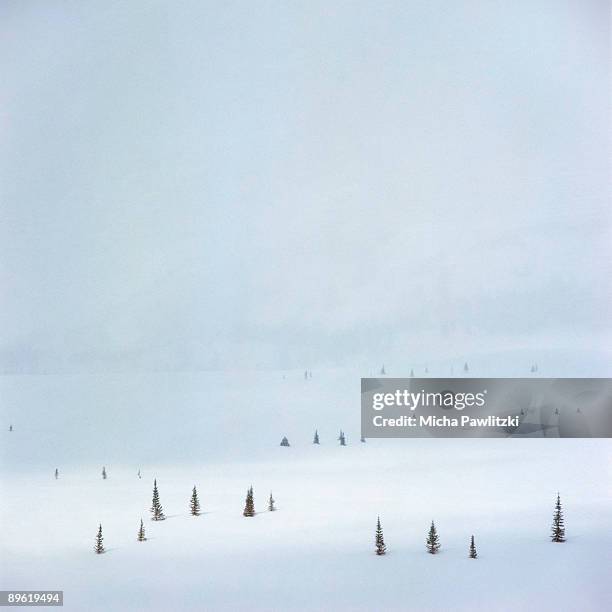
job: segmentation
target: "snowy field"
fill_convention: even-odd
[[[2,377],[1,554],[0,589],[63,589],[66,610],[489,610],[612,610],[612,444],[610,440],[371,440],[359,443],[359,380],[356,372],[315,372],[312,380],[304,381],[301,373],[192,374]],[[557,490],[561,493],[568,537],[566,544],[551,544],[548,537]],[[432,518],[438,527],[443,550],[436,557],[426,554],[424,543]],[[157,479],[166,522],[149,521],[153,477]],[[376,515],[380,514],[389,554],[380,558],[373,553]],[[253,484],[257,516],[242,517],[246,489]],[[198,488],[203,514],[192,518],[187,510],[193,484]],[[106,555],[94,555],[93,546],[98,523],[103,525]],[[475,535],[479,559],[467,559],[470,534]],[[141,516],[145,521],[148,541],[135,541]],[[272,490],[279,511],[266,512],[266,500]],[[348,447],[339,447],[336,438],[341,427],[348,435]],[[321,446],[310,444],[315,428],[319,430]],[[278,447],[282,435],[289,436],[291,448]],[[109,479],[100,478],[103,464]]]

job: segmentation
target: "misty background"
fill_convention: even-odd
[[[438,2],[389,2],[58,2],[4,1],[0,5],[0,367],[4,373],[318,367],[410,359],[419,362],[509,353],[564,352],[609,364],[611,288],[610,129],[610,4],[604,1]]]

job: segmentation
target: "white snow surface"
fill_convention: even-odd
[[[611,440],[529,439],[461,439],[359,440],[359,373],[342,371],[314,372],[313,379],[305,382],[301,372],[278,372],[2,377],[2,456],[0,466],[0,589],[63,589],[66,611],[191,610],[508,610],[612,610],[612,444]],[[548,540],[556,493],[560,492],[566,519],[567,543],[555,545]],[[167,521],[149,521],[153,478],[157,480]],[[431,520],[435,520],[443,547],[437,556],[426,554],[425,540]],[[383,557],[374,555],[374,529],[379,514],[389,554]],[[199,518],[188,515],[189,497],[195,483],[204,513]],[[246,489],[253,484],[257,516],[242,517]],[[106,554],[94,555],[93,544],[99,522],[103,527]],[[479,559],[467,559],[470,535],[474,533]],[[141,516],[145,521],[148,541],[135,541]],[[348,447],[340,447],[336,440],[340,427],[348,434]],[[278,512],[265,511],[270,490],[277,502]],[[291,448],[278,447],[283,435],[289,438]],[[322,445],[310,444],[316,427]],[[103,464],[110,477],[100,478]]]

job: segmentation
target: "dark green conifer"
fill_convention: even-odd
[[[150,510],[152,514],[152,520],[157,521],[165,520],[165,516],[163,510],[160,500],[156,482],[155,478],[154,483],[152,502],[152,506]]]
[[[200,516],[200,505],[195,485],[194,485],[190,501],[190,513],[194,516]]]
[[[384,542],[382,526],[381,528],[380,518],[378,516],[377,520],[377,524],[376,528],[375,537],[376,555],[382,555],[386,554],[386,546]]]
[[[251,517],[255,516],[254,497],[253,492],[253,488],[252,486],[248,489],[245,503],[245,507],[243,512],[243,516],[247,517]]]
[[[105,552],[105,550],[103,544],[102,527],[100,523],[98,532],[96,536],[95,547],[94,545],[94,550],[96,554],[101,554]]]
[[[478,558],[477,557],[477,553],[474,540],[474,536],[472,534],[469,549],[469,558],[474,559]]]
[[[555,505],[551,537],[552,542],[561,543],[565,541],[565,534],[564,521],[560,499],[559,493]]]
[[[440,547],[439,537],[433,520],[431,524],[426,542],[427,551],[431,554],[435,554],[439,551]]]

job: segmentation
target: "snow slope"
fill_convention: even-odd
[[[13,421],[14,432],[2,431],[3,454],[1,468],[0,589],[64,589],[66,610],[529,610],[611,610],[612,588],[609,577],[612,560],[612,443],[608,440],[373,440],[359,444],[358,379],[351,373],[316,373],[310,382],[295,373],[253,373],[240,377],[208,374],[75,377],[24,377],[2,381],[4,422]],[[556,491],[560,490],[566,517],[568,542],[554,545],[548,539]],[[154,476],[168,520],[155,524],[147,518]],[[426,555],[424,542],[431,519],[436,521],[443,548],[439,556]],[[384,558],[373,555],[376,515],[380,514],[388,550]],[[258,515],[250,520],[241,516],[247,487],[253,484]],[[197,486],[204,514],[194,518],[187,513],[192,485]],[[107,553],[98,557],[92,550],[98,522],[102,522]],[[479,559],[467,559],[470,534],[475,534]],[[145,518],[148,542],[135,541],[140,518]],[[349,435],[349,447],[339,447],[335,439],[341,426]],[[270,489],[277,501],[277,513],[264,511]],[[314,427],[319,428],[321,447],[310,444]],[[292,447],[279,448],[281,435],[288,435]],[[110,478],[101,480],[101,465],[105,464]],[[54,467],[60,468],[60,480],[53,480]]]

